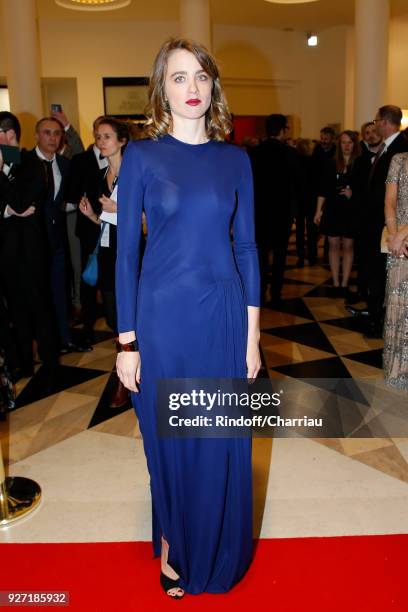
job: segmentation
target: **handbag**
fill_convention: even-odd
[[[381,253],[388,254],[390,253],[388,245],[389,232],[387,226],[385,225],[382,232],[381,239]],[[408,246],[408,241],[406,241],[404,246]],[[403,257],[404,255],[400,256]]]
[[[106,224],[106,222],[102,222],[100,234],[95,248],[93,252],[89,255],[87,263],[85,268],[82,274],[82,278],[85,283],[91,286],[96,286],[98,279],[98,256],[101,240]]]

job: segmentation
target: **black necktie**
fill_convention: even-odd
[[[369,175],[369,182],[370,182],[373,176],[377,165],[386,146],[385,143],[382,143],[378,151],[372,159],[372,163]]]
[[[52,206],[54,201],[54,195],[55,189],[53,169],[52,167],[53,163],[52,161],[44,160],[46,166],[47,176],[47,187],[46,202],[46,206]]]
[[[102,160],[106,159],[104,158],[106,157],[102,155],[102,153],[99,154],[99,159]]]

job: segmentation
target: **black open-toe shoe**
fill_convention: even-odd
[[[176,594],[172,595],[167,592],[171,589],[178,588],[182,589],[181,588],[179,584],[179,579],[172,579],[167,576],[161,571],[160,578],[160,583],[163,589],[169,597],[173,598],[174,599],[180,599],[185,596],[184,595],[184,591],[182,595],[178,594]]]

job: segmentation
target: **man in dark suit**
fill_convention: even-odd
[[[294,204],[296,189],[296,162],[297,154],[295,150],[285,144],[289,127],[285,116],[280,114],[271,114],[266,121],[267,139],[254,148],[251,155],[254,179],[255,207],[255,223],[261,273],[261,280],[262,298],[264,302],[269,281],[268,269],[269,251],[273,251],[272,277],[271,282],[271,305],[278,308],[280,304],[290,231],[294,213]]]
[[[367,325],[367,335],[371,337],[382,337],[386,268],[386,256],[381,253],[381,235],[385,222],[384,213],[385,185],[391,160],[395,154],[408,151],[408,142],[400,131],[402,116],[401,108],[391,105],[387,105],[380,108],[376,114],[375,123],[378,136],[383,142],[376,155],[372,158],[365,192],[362,197],[362,209],[360,233],[361,244],[365,246],[362,250],[360,263],[362,276],[367,290],[367,302],[369,314]]]
[[[321,128],[320,135],[320,141],[316,145],[313,152],[312,157],[315,164],[319,169],[320,172],[325,169],[330,162],[334,157],[336,152],[336,134],[333,128],[329,126]]]
[[[72,351],[84,352],[92,349],[88,346],[73,344],[69,324],[68,299],[68,271],[67,267],[68,245],[65,208],[68,173],[70,161],[57,153],[63,132],[63,127],[58,120],[52,117],[44,117],[36,124],[36,134],[37,146],[27,154],[36,165],[39,159],[46,182],[45,195],[43,199],[42,206],[48,241],[51,265],[51,287],[60,336],[60,353],[66,353]]]
[[[32,341],[34,336],[37,340],[39,354],[50,376],[55,372],[58,356],[57,329],[51,295],[49,257],[47,237],[42,205],[46,191],[45,169],[39,159],[22,149],[20,162],[7,164],[0,155],[0,275],[9,313],[17,343],[21,373],[25,376],[33,375],[33,364]],[[21,131],[17,116],[3,111],[0,115],[0,143],[18,148]]]
[[[355,317],[360,315],[367,316],[368,314],[367,307],[361,308],[354,307],[353,304],[367,300],[367,291],[365,275],[362,272],[362,264],[364,267],[364,255],[366,248],[366,244],[362,239],[361,230],[364,226],[364,222],[366,215],[364,204],[368,182],[372,166],[372,161],[382,145],[383,139],[378,135],[375,122],[370,121],[363,124],[361,128],[360,155],[355,161],[353,168],[354,179],[353,184],[353,196],[355,204],[355,216],[356,214],[355,226],[357,229],[354,242],[354,263],[357,273],[356,283],[357,287],[357,293],[349,293],[346,300],[346,307]]]
[[[310,178],[311,188],[316,207],[318,197],[320,193],[322,178],[326,175],[335,156],[336,152],[336,131],[330,126],[325,126],[320,131],[320,139],[314,148],[311,160],[311,174]],[[319,231],[311,232],[312,241],[309,250],[311,252],[311,258],[309,258],[310,265],[314,265],[317,260]],[[326,235],[324,242],[324,260],[328,262],[328,239]]]
[[[107,159],[102,156],[95,144],[86,151],[72,157],[68,186],[67,198],[69,202],[78,204],[85,193],[91,203],[93,210],[99,215],[101,211],[101,205],[99,199],[102,194],[102,170],[108,166]],[[76,234],[80,240],[81,250],[81,260],[82,272],[85,268],[90,254],[94,251],[100,232],[100,227],[78,211],[76,226]],[[82,321],[84,325],[85,340],[91,344],[94,342],[93,329],[97,316],[97,288],[86,284],[82,280],[81,289]],[[93,124],[94,134],[102,117],[98,117]]]

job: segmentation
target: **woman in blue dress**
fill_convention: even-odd
[[[123,383],[130,389],[142,436],[149,474],[152,499],[153,556],[161,556],[161,585],[169,596],[180,599],[185,593],[224,593],[240,580],[250,565],[252,554],[252,482],[250,438],[161,438],[156,431],[156,384],[159,379],[210,377],[256,378],[260,368],[259,337],[259,315],[260,293],[258,259],[254,235],[252,178],[249,159],[244,151],[224,141],[231,124],[215,61],[202,45],[182,39],[171,39],[162,46],[155,61],[151,78],[146,138],[129,144],[123,159],[118,184],[118,246],[116,268],[116,290],[120,351],[117,360],[117,371]],[[139,242],[143,210],[146,214],[148,233],[147,244],[139,274]]]

